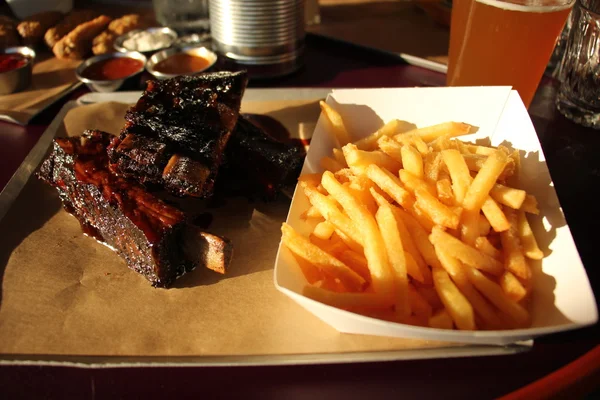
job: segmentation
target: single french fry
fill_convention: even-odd
[[[524,255],[528,258],[536,260],[541,260],[544,256],[537,243],[536,239],[530,226],[527,219],[526,215],[524,211],[518,211],[518,222],[517,220],[518,228],[518,235],[520,239],[522,246]]]
[[[396,202],[404,207],[410,207],[414,201],[412,196],[402,185],[398,178],[388,171],[372,163],[366,170],[367,177],[372,180],[375,184],[391,197]]]
[[[419,206],[415,201],[411,206],[407,208],[405,207],[412,217],[413,216],[419,223],[419,224],[430,233],[435,224],[426,212],[422,210]]]
[[[338,308],[347,309],[356,307],[359,308],[368,308],[381,309],[390,308],[393,306],[393,302],[390,297],[383,296],[376,293],[338,293],[330,291],[315,286],[307,285],[303,288],[303,295],[316,301]]]
[[[492,245],[486,236],[481,236],[476,239],[475,244],[476,249],[480,250],[481,252],[490,256],[497,260],[502,261],[502,252]]]
[[[510,224],[500,206],[489,196],[488,196],[484,202],[481,210],[489,223],[495,232],[501,232],[506,230],[510,228]]]
[[[445,252],[436,247],[435,251],[440,263],[452,279],[455,284],[471,304],[476,313],[488,328],[497,329],[501,327],[502,323],[497,314],[491,306],[472,285],[465,272],[463,264],[458,260],[450,256]]]
[[[351,182],[355,175],[351,170],[350,168],[344,168],[335,172],[334,171],[334,175],[339,182],[342,183],[346,183]],[[322,174],[320,174],[322,173],[318,174],[319,183],[319,185],[321,180]],[[338,151],[341,152],[341,150]],[[344,162],[345,164],[345,159]]]
[[[396,218],[402,220],[408,231],[408,235],[414,243],[416,248],[424,261],[424,263],[419,264],[423,278],[423,283],[431,283],[431,272],[428,266],[435,268],[437,267],[441,267],[437,258],[434,247],[429,240],[429,235],[425,228],[419,224],[417,220],[411,215],[405,211],[396,207],[394,210]]]
[[[323,217],[359,245],[363,245],[363,235],[350,218],[339,210],[334,200],[322,194],[312,187],[306,185],[303,189],[310,202],[318,211]]]
[[[402,145],[387,136],[382,136],[377,142],[380,149],[386,154],[398,162],[402,164],[402,158],[401,151]]]
[[[505,271],[500,278],[499,282],[502,289],[508,298],[516,302],[521,301],[527,294],[527,290],[517,278],[509,271]]]
[[[325,277],[322,271],[308,261],[292,253],[292,255],[296,261],[308,283],[313,284],[320,281],[324,281]]]
[[[340,146],[343,146],[350,142],[350,137],[342,119],[341,115],[324,101],[320,101],[320,106],[322,113],[326,118],[329,122],[333,132],[338,141]]]
[[[390,171],[396,172],[400,169],[401,164],[386,154],[380,151],[366,151],[360,150],[353,144],[347,144],[342,149],[347,163],[351,170],[356,173],[363,173],[368,166],[372,164],[378,165]]]
[[[434,150],[432,151],[440,152],[449,149],[460,150],[459,142],[455,140],[452,140],[450,135],[442,135],[433,140],[434,141],[429,142],[429,146]]]
[[[332,152],[333,156],[333,159],[337,162],[344,168],[348,168],[344,155],[342,150],[338,148],[333,148]]]
[[[376,131],[372,134],[364,138],[354,142],[358,149],[365,150],[373,150],[377,148],[377,143],[380,138],[386,136],[390,136],[395,135],[402,123],[403,122],[396,119],[390,121]]]
[[[436,188],[424,180],[418,177],[409,171],[402,168],[399,172],[399,177],[405,188],[414,194],[414,193],[417,188],[421,188],[426,190],[433,196],[437,196]]]
[[[456,202],[453,192],[450,179],[441,179],[436,182],[436,186],[437,196],[441,203],[447,206],[453,206],[456,204],[461,204]]]
[[[409,145],[403,145],[401,149],[402,163],[402,168],[403,168],[419,178],[424,179],[424,173],[423,160],[421,154],[413,147]]]
[[[416,188],[415,193],[417,200],[417,205],[424,211],[425,211],[434,223],[443,226],[453,229],[457,228],[460,220],[459,216],[433,196],[426,190],[422,188]]]
[[[506,216],[510,224],[510,229],[507,230],[500,233],[500,237],[504,254],[504,260],[505,268],[520,278],[527,281],[531,278],[531,270],[525,258],[518,234],[518,220],[517,211],[507,208],[505,211]]]
[[[309,174],[304,174],[298,177],[298,182],[308,184],[315,187],[319,185],[321,180],[321,173],[311,173]]]
[[[433,309],[431,305],[427,301],[412,284],[409,284],[409,301],[411,309],[415,316],[424,318],[428,319],[433,313]]]
[[[467,164],[470,171],[478,172],[483,166],[489,156],[490,155],[470,154],[464,154],[465,161]],[[508,157],[508,152],[502,152],[507,155],[507,162],[504,168],[497,179],[505,180],[509,177],[513,176],[515,172],[516,167],[514,159]]]
[[[424,172],[425,178],[428,182],[433,183],[437,182],[439,180],[440,174],[443,164],[443,160],[442,156],[440,152],[429,152],[424,156],[423,160],[424,168]]]
[[[455,199],[458,204],[462,204],[471,183],[471,177],[463,155],[460,154],[458,150],[450,149],[441,151],[442,157],[450,175],[452,182],[452,187]]]
[[[514,209],[520,209],[522,205],[525,200],[527,193],[523,190],[517,189],[505,186],[501,184],[496,183],[490,191],[490,196],[497,202],[501,204],[505,205]]]
[[[539,215],[539,212],[537,200],[533,195],[527,194],[525,199],[520,209],[528,213],[532,214]]]
[[[340,261],[315,245],[311,243],[308,239],[297,233],[289,224],[282,224],[283,242],[290,251],[300,257],[310,262],[321,270],[326,271],[336,276],[349,291],[360,291],[364,289],[366,282],[362,277]]]
[[[479,219],[478,223],[479,229],[479,235],[484,237],[489,235],[491,228],[491,226],[488,220],[484,215],[480,214],[479,215]]]
[[[431,328],[444,329],[453,329],[453,322],[452,318],[446,309],[442,309],[437,312],[429,318],[428,323]]]
[[[429,154],[429,148],[423,139],[419,135],[412,133],[408,133],[399,134],[394,136],[394,140],[399,143],[403,145],[409,145],[414,146],[422,155]]]
[[[335,226],[329,222],[328,221],[325,221],[318,223],[315,227],[312,234],[319,238],[323,240],[327,240],[330,239],[335,230]]]
[[[463,206],[466,210],[478,212],[487,198],[492,187],[493,187],[504,168],[507,162],[507,155],[501,151],[497,151],[489,156],[471,183],[463,201]]]
[[[461,217],[460,233],[460,237],[463,242],[470,246],[474,246],[475,240],[479,236],[480,230],[479,221],[480,223],[480,215],[479,211],[469,210],[463,210]]]
[[[470,144],[466,144],[465,146],[469,151],[470,153],[480,155],[488,156],[492,154],[495,150],[493,147],[483,146]]]
[[[366,258],[362,255],[352,250],[345,250],[338,255],[337,258],[361,276],[366,282],[371,282],[371,278]]]
[[[336,172],[344,168],[344,166],[336,161],[336,160],[330,157],[324,156],[326,157],[321,158],[320,162],[320,166],[325,170],[331,171],[332,172]]]
[[[403,318],[407,317],[411,314],[408,296],[408,279],[406,258],[398,229],[398,225],[392,211],[391,206],[384,205],[377,210],[376,216],[376,220],[383,238],[384,243],[393,275],[397,294],[396,311],[399,317]]]
[[[472,306],[469,302],[452,281],[447,272],[443,269],[435,268],[432,272],[434,285],[439,296],[446,309],[452,318],[458,329],[463,330],[472,330],[476,329],[474,313]]]
[[[501,275],[504,270],[504,266],[497,260],[464,243],[458,239],[445,232],[439,227],[434,227],[430,236],[430,240],[435,247],[445,252],[449,255],[458,259],[468,265],[486,272],[492,275],[497,276]]]
[[[364,250],[371,274],[372,280],[372,285],[376,293],[387,295],[392,294],[393,285],[391,277],[391,270],[384,243],[380,232],[374,217],[368,210],[353,197],[349,190],[337,181],[331,172],[326,171],[323,175],[322,180],[322,184],[330,194],[344,209],[350,218],[355,223],[363,238]]]
[[[351,249],[351,250],[362,254],[364,250],[362,244],[359,243],[354,240],[338,228],[336,227],[335,233],[346,246],[347,248]]]
[[[316,207],[312,206],[302,213],[300,217],[305,220],[308,219],[319,219],[323,218],[321,214],[317,209]]]
[[[435,125],[426,127],[419,128],[408,132],[408,133],[419,135],[425,142],[429,142],[441,136],[455,137],[468,134],[471,132],[472,126],[468,124],[464,123],[456,122],[446,122]]]
[[[377,210],[377,205],[371,194],[368,186],[362,186],[356,185],[351,183],[348,188],[361,204],[363,204],[373,216]]]
[[[465,268],[465,271],[469,279],[478,290],[493,304],[502,312],[508,316],[520,327],[527,326],[530,320],[530,316],[526,309],[516,302],[507,297],[500,286],[488,278],[479,271],[474,268]]]

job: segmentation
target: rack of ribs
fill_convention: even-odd
[[[227,239],[201,231],[187,221],[185,214],[177,208],[162,201],[139,184],[116,175],[109,170],[106,149],[113,135],[98,131],[86,131],[80,137],[55,139],[52,152],[41,166],[38,177],[57,189],[65,209],[80,221],[83,231],[113,249],[125,260],[129,268],[141,274],[155,287],[167,287],[178,277],[200,265],[223,274],[232,258],[232,245]]]
[[[136,104],[127,111],[125,118],[127,122],[118,138],[113,139],[108,149],[111,170],[119,175],[133,179],[146,185],[163,188],[176,195],[208,198],[213,194],[214,184],[223,158],[223,154],[238,119],[241,100],[247,84],[246,71],[208,73],[195,76],[183,76],[161,81],[148,81],[146,89]]]

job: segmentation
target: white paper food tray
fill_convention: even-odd
[[[530,220],[537,239],[546,256],[542,262],[532,263],[534,285],[531,300],[532,326],[527,329],[496,331],[457,331],[418,327],[374,319],[331,307],[303,296],[302,289],[307,283],[298,265],[288,249],[280,244],[274,271],[275,286],[282,292],[340,332],[458,342],[501,345],[534,338],[541,335],[583,327],[597,322],[598,316],[594,295],[558,201],[538,138],[528,114],[517,92],[508,87],[463,87],[459,88],[418,88],[333,90],[326,101],[341,114],[353,141],[368,135],[390,120],[395,118],[413,123],[420,127],[448,121],[465,122],[479,127],[478,133],[460,138],[466,141],[489,139],[494,146],[502,144],[508,147],[521,150],[522,168],[520,175],[520,187],[538,198],[540,215]],[[327,130],[321,117],[316,127],[302,173],[321,172],[320,159],[331,153],[336,141]],[[302,233],[309,233],[307,223],[300,219],[300,214],[309,207],[308,201],[301,190],[296,190],[286,222]]]

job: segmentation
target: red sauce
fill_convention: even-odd
[[[0,54],[0,72],[7,72],[19,68],[23,66],[27,63],[27,58],[19,54]]]
[[[121,79],[139,71],[143,66],[143,62],[136,59],[125,57],[116,57],[96,62],[85,69],[82,74],[83,77],[92,80],[110,80]]]
[[[166,59],[161,61],[155,65],[154,70],[160,73],[178,75],[201,71],[210,65],[210,61],[203,57],[187,53],[179,53],[171,56]]]

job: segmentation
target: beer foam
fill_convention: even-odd
[[[539,13],[544,13],[555,12],[571,8],[574,2],[569,4],[559,5],[541,5],[539,0],[527,5],[521,4],[517,4],[504,1],[494,0],[476,0],[476,2],[505,10],[512,11],[522,12]]]

